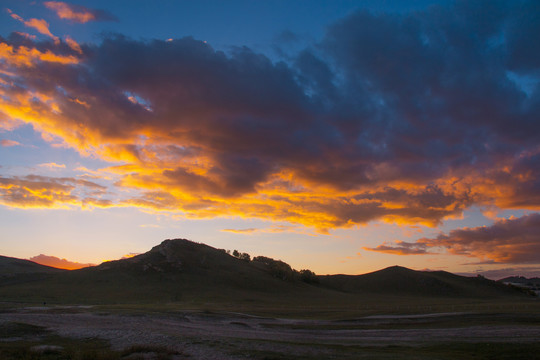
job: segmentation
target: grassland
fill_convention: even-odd
[[[321,319],[317,314],[301,319],[260,316],[223,311],[183,309],[179,304],[169,304],[160,308],[147,305],[76,307],[43,306],[39,307],[5,308],[0,314],[0,358],[7,359],[195,359],[458,359],[537,359],[540,352],[540,312],[533,309],[501,309],[491,312],[431,313],[408,315],[378,315],[351,317],[352,313],[342,312],[338,319],[337,311],[331,315],[337,319]],[[38,352],[39,345],[49,350]],[[278,314],[286,313],[285,308],[281,308]],[[297,309],[289,309],[291,315]]]

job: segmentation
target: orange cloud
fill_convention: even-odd
[[[81,48],[80,46],[75,40],[68,36],[67,37],[66,35],[65,40],[69,47],[78,53],[81,54],[83,53]]]
[[[35,40],[36,39],[36,35],[32,35],[27,33],[18,32],[14,32],[17,34],[21,36],[31,40]]]
[[[40,33],[45,35],[51,38],[57,42],[59,39],[51,33],[49,29],[49,24],[45,20],[41,19],[37,19],[33,18],[28,20],[24,20],[23,18],[18,15],[14,13],[9,9],[7,10],[11,17],[23,23],[25,26],[33,28]]]
[[[287,232],[298,233],[308,235],[314,235],[297,226],[283,225],[273,225],[268,227],[262,228],[257,228],[235,229],[223,229],[220,231],[241,234],[266,233],[280,233]]]
[[[23,124],[25,123],[20,120],[15,118],[10,118],[7,114],[3,113],[1,107],[0,110],[0,129],[7,131],[11,131],[19,127]],[[2,93],[0,90],[0,94]],[[1,80],[0,83],[2,83]]]
[[[119,184],[123,187],[153,190],[144,193],[141,197],[128,200],[131,205],[152,208],[156,210],[175,210],[184,212],[187,216],[200,217],[219,216],[223,214],[234,216],[268,218],[293,222],[315,227],[324,232],[333,227],[346,227],[380,218],[393,222],[435,224],[433,220],[459,213],[468,203],[467,198],[454,193],[446,193],[434,186],[426,188],[421,186],[394,188],[387,187],[377,191],[351,191],[343,192],[330,188],[326,189],[303,182],[299,179],[291,181],[291,173],[282,173],[276,176],[269,182],[258,184],[256,192],[244,194],[224,196],[227,192],[207,169],[167,171],[167,163],[160,162],[160,168],[152,169],[147,161],[143,169],[134,164],[127,167],[118,167],[117,171],[126,173]],[[304,190],[291,192],[291,187]],[[436,200],[431,206],[425,206]]]
[[[237,233],[241,234],[252,233],[259,231],[259,229],[253,228],[249,228],[245,229],[223,229],[220,231],[227,232]]]
[[[9,13],[12,18],[16,20],[24,23],[24,19],[18,15],[14,13],[13,12],[11,9],[6,9],[8,13]]]
[[[79,63],[77,58],[71,55],[59,55],[54,53],[50,50],[42,51],[34,48],[30,48],[23,46],[16,48],[13,47],[4,43],[0,43],[0,59],[4,60],[8,66],[22,67],[21,66],[31,67],[35,66],[38,61],[41,61],[55,63],[66,65]]]
[[[51,163],[47,163],[39,164],[38,167],[47,168],[51,170],[56,169],[64,169],[67,167],[63,164],[57,164],[53,162]]]
[[[102,10],[93,10],[82,6],[70,4],[64,2],[54,1],[47,1],[43,3],[46,7],[56,12],[57,16],[62,19],[70,20],[74,22],[81,23],[85,23],[90,21],[113,20],[118,20],[114,16]]]
[[[22,145],[18,142],[13,140],[6,139],[2,139],[1,141],[0,139],[0,146],[5,147],[9,147]]]
[[[30,258],[28,260],[35,262],[39,264],[67,270],[74,270],[92,266],[95,266],[95,264],[87,263],[83,263],[73,262],[68,260],[64,258],[58,258],[58,257],[41,254]]]
[[[78,104],[83,106],[88,109],[90,106],[89,104],[84,101],[80,100],[76,98],[74,99],[69,99],[69,100],[74,102]]]
[[[29,27],[36,29],[39,33],[46,35],[55,40],[58,40],[58,37],[54,36],[50,31],[49,29],[49,25],[45,20],[41,19],[29,19],[31,20],[24,21],[24,24]]]
[[[80,207],[109,207],[113,205],[110,200],[95,198],[91,195],[100,195],[104,193],[106,187],[85,180],[70,178],[56,178],[33,175],[29,175],[24,177],[0,177],[0,204],[6,206],[20,208],[66,208],[75,206]]]

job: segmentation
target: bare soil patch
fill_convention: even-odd
[[[136,314],[107,312],[89,307],[81,308],[53,308],[41,307],[19,309],[0,313],[0,325],[17,323],[42,327],[61,336],[79,339],[97,338],[109,341],[113,349],[122,350],[142,345],[164,347],[183,354],[181,358],[204,359],[252,359],[365,358],[404,358],[447,358],[451,358],[456,349],[467,349],[469,345],[490,344],[506,348],[515,355],[513,348],[530,349],[530,358],[534,360],[539,352],[535,353],[540,334],[540,314],[500,314],[448,313],[413,315],[385,316],[368,316],[355,319],[337,320],[303,320],[256,317],[237,313],[186,311],[163,313]],[[0,334],[0,344],[14,337],[24,338],[23,332],[12,335]],[[431,348],[444,349],[435,357],[431,357]]]

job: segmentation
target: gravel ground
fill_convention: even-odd
[[[90,308],[26,308],[0,314],[0,322],[19,322],[43,326],[63,336],[78,338],[90,338],[97,337],[108,340],[114,349],[123,349],[136,344],[163,345],[180,351],[193,359],[244,359],[261,352],[285,354],[294,356],[317,357],[335,355],[336,347],[406,345],[448,342],[537,342],[540,337],[540,323],[533,323],[524,325],[508,324],[430,327],[425,325],[425,321],[433,322],[459,319],[468,314],[456,313],[417,315],[368,317],[344,321],[298,320],[254,317],[242,314],[222,313],[181,312],[170,314],[127,315],[94,311]],[[0,341],[10,341],[9,337]]]

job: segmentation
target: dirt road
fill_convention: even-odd
[[[532,343],[540,340],[540,323],[527,317],[519,317],[500,314],[480,314],[452,313],[420,315],[368,317],[338,321],[316,320],[295,320],[257,317],[233,313],[209,313],[190,311],[162,314],[123,314],[99,311],[89,308],[45,308],[26,308],[0,313],[0,322],[16,322],[43,326],[63,336],[78,338],[100,338],[108,340],[114,349],[122,349],[135,344],[163,345],[181,350],[193,359],[235,359],[258,358],[256,354],[277,354],[275,358],[280,354],[287,355],[291,358],[332,358],[344,355],[353,357],[355,350],[363,347],[414,346],[425,344],[454,343],[517,343]]]

